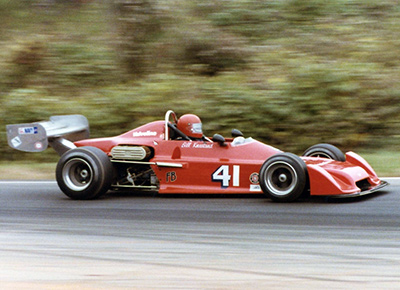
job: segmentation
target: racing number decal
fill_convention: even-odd
[[[233,176],[230,175],[230,169],[229,165],[221,165],[212,175],[212,181],[215,182],[221,182],[221,186],[225,188],[230,186],[231,177],[233,180],[233,186],[239,187],[240,167],[239,165],[233,165]]]
[[[234,165],[233,168],[233,186],[239,187],[237,186],[239,186],[240,166],[236,165]]]
[[[229,166],[227,165],[221,165],[212,175],[212,181],[217,182],[221,182],[222,187],[228,187],[231,177],[231,175],[229,175]]]

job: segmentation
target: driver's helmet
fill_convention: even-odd
[[[198,116],[191,114],[186,114],[182,116],[178,120],[177,124],[177,128],[186,135],[191,138],[194,138],[199,139],[203,137],[202,126],[201,120]]]

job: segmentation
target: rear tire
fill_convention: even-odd
[[[102,195],[107,192],[111,185],[113,176],[113,167],[109,158],[102,150],[94,147],[81,147],[67,151],[60,159],[56,168],[56,179],[60,188],[66,195],[72,199],[81,200],[87,200],[99,198]]]
[[[333,145],[329,144],[321,143],[323,144],[319,144],[312,146],[305,151],[302,156],[311,157],[315,157],[326,158],[338,161],[345,162],[346,158],[344,154],[340,149]]]
[[[262,166],[259,174],[261,187],[264,193],[265,194],[274,201],[279,202],[292,202],[299,198],[306,190],[308,182],[308,177],[306,164],[301,158],[294,154],[290,153],[281,153],[273,156],[266,160]]]

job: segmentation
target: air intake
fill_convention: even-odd
[[[116,147],[112,148],[111,153],[113,159],[132,160],[143,160],[149,157],[151,153],[150,149],[146,147],[142,146],[114,146]]]

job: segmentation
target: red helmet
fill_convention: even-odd
[[[191,114],[186,114],[182,116],[178,120],[177,124],[177,128],[189,137],[194,138],[203,138],[202,125],[200,118],[198,116]]]

